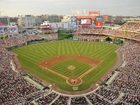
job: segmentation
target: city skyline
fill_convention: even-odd
[[[33,15],[50,14],[67,15],[72,15],[72,11],[80,10],[99,11],[104,15],[125,16],[140,16],[140,12],[137,10],[140,10],[139,4],[140,6],[140,1],[138,0],[123,0],[123,3],[122,0],[84,0],[86,1],[80,0],[0,0],[0,15],[3,16],[11,16],[26,15],[30,14]]]

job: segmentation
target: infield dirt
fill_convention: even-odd
[[[47,60],[45,60],[39,63],[41,64],[38,65],[45,67],[49,67],[47,68],[51,67],[56,64],[63,61],[68,60],[77,60],[88,64],[92,66],[92,67],[97,65],[102,61],[95,59],[91,58],[87,56],[77,55],[72,56],[70,55],[65,55],[63,56],[58,56],[51,58]]]

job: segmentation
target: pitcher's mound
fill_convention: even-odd
[[[75,70],[77,68],[75,66],[71,65],[70,65],[66,68],[69,70]]]

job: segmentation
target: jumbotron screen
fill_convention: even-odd
[[[92,19],[81,19],[81,20],[80,24],[83,25],[91,25],[92,23]]]

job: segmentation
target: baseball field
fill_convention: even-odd
[[[58,87],[63,90],[70,91],[79,91],[87,89],[98,81],[105,75],[106,75],[108,71],[116,62],[117,56],[116,52],[117,46],[115,45],[102,42],[87,42],[79,41],[61,40],[63,41],[48,42],[29,45],[14,49],[13,50],[17,55],[17,57],[20,63],[26,72],[27,72],[47,82],[57,86]]]

